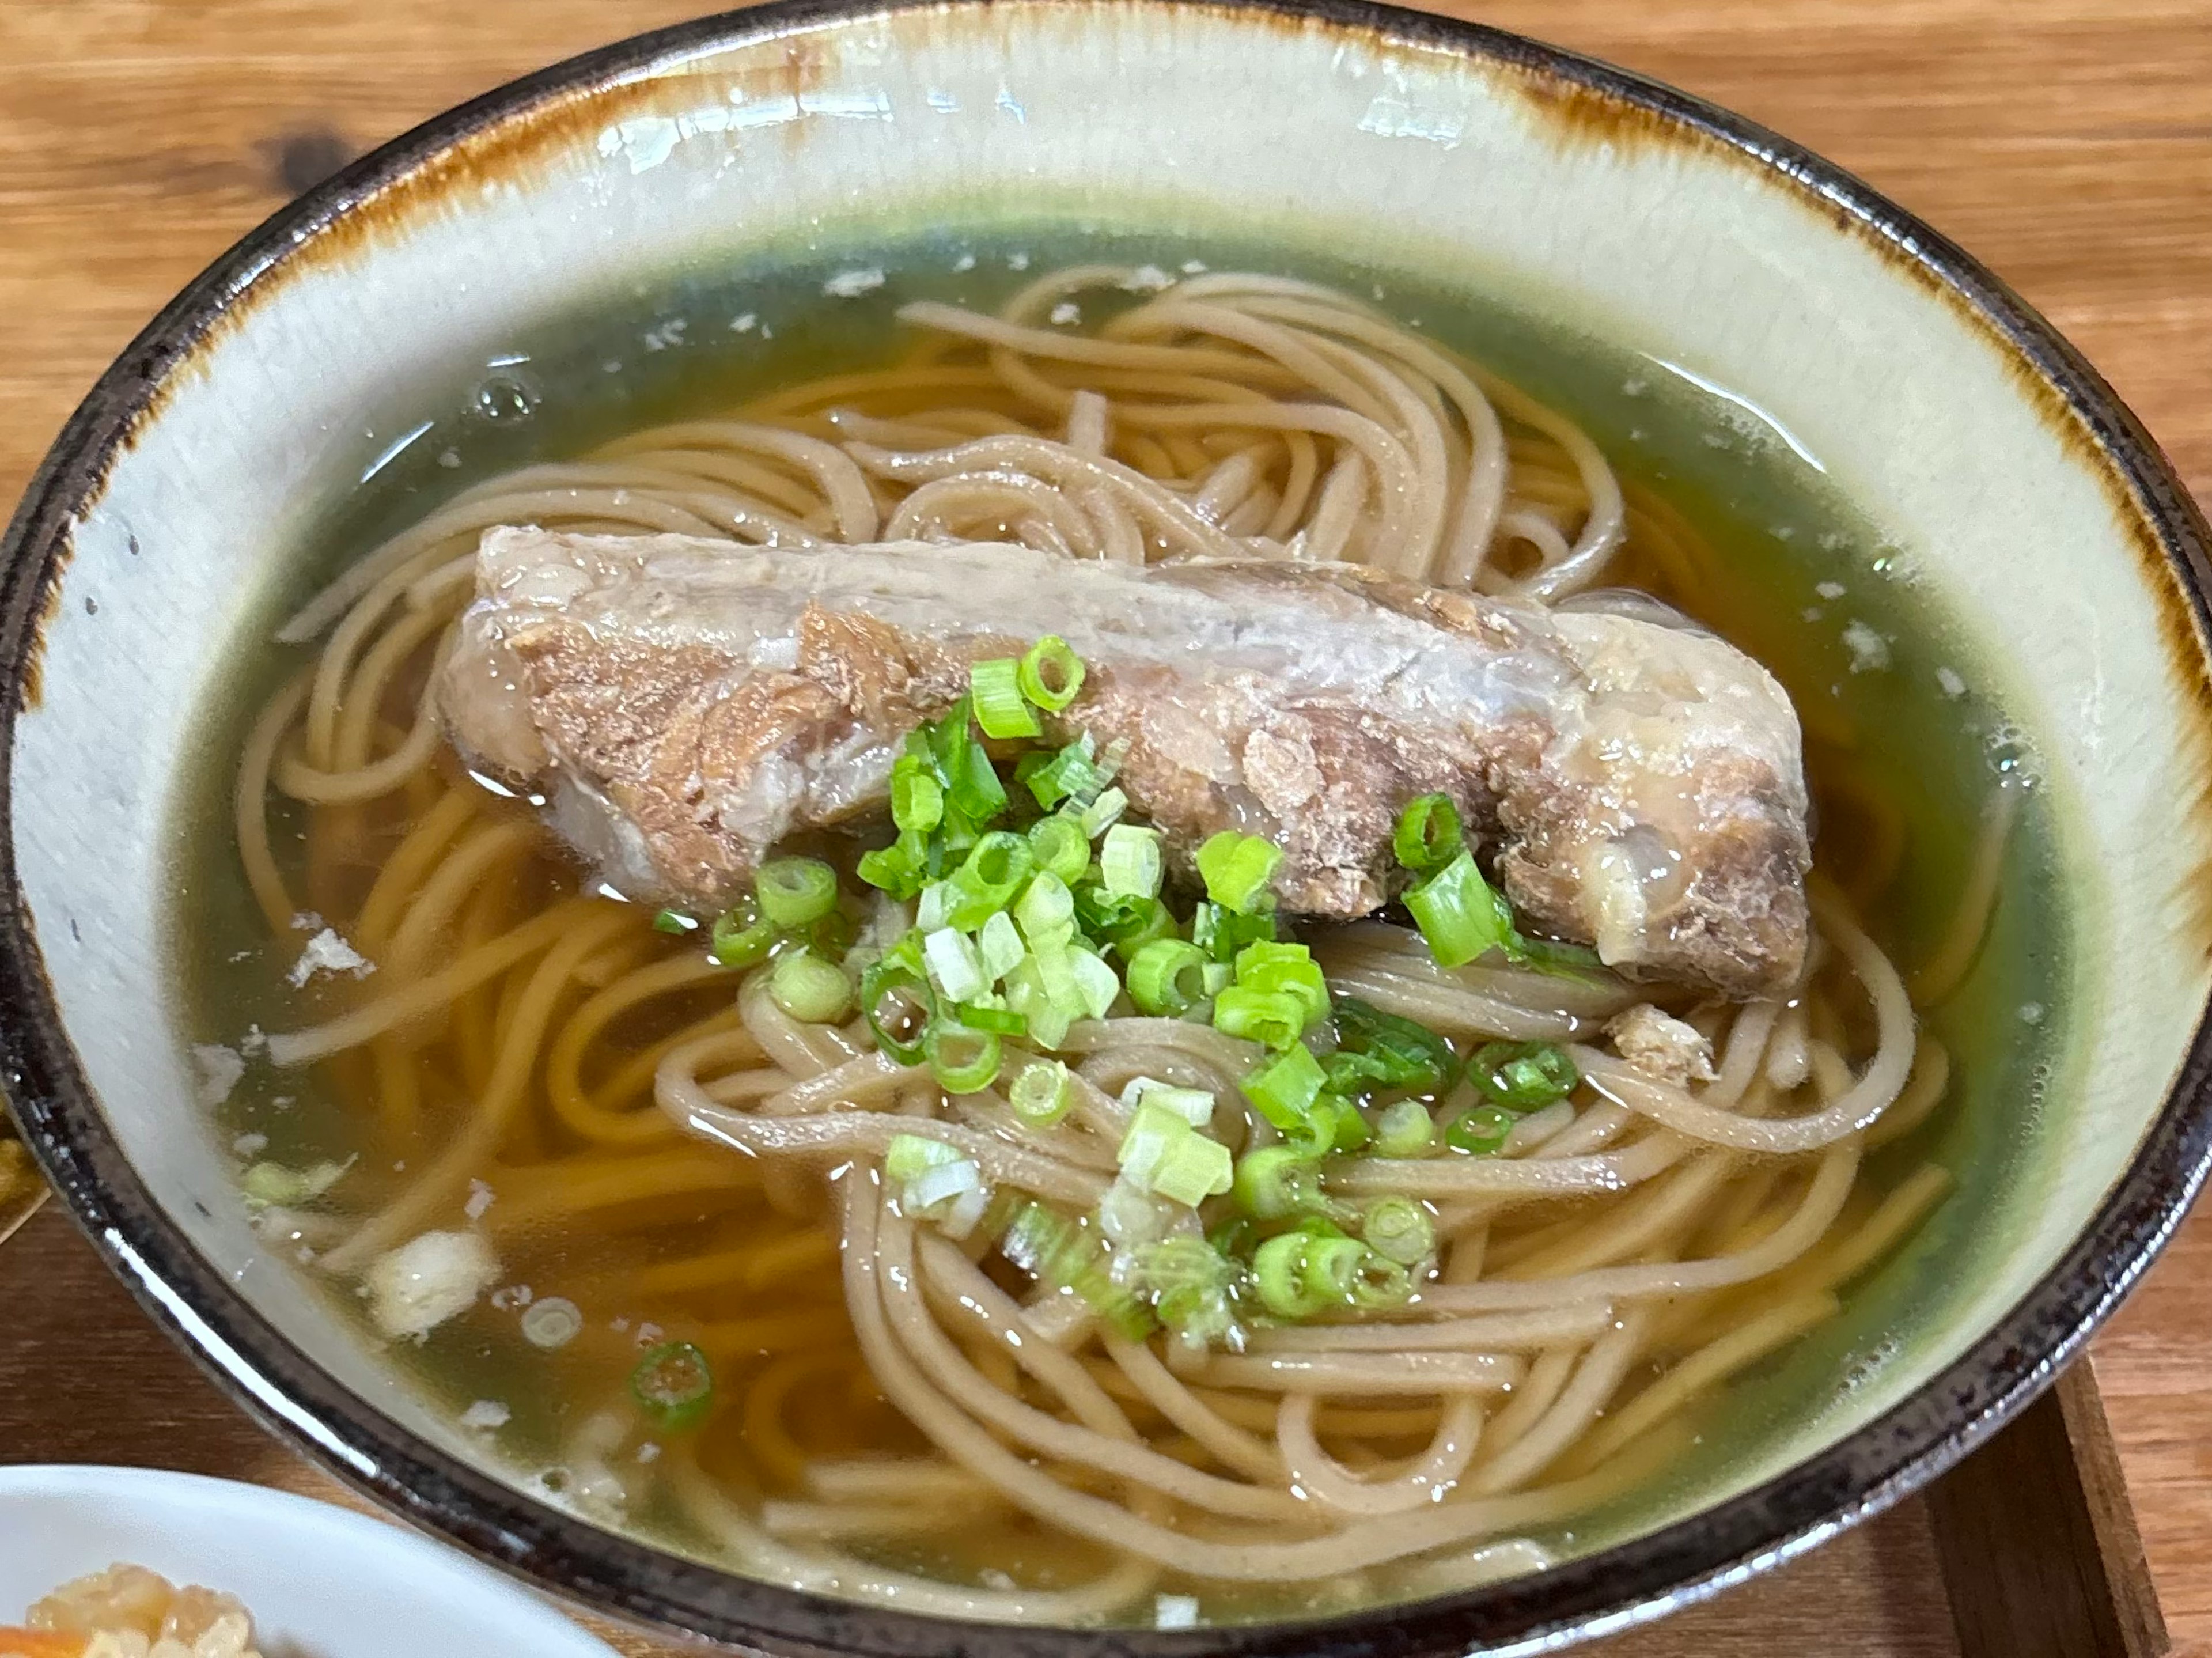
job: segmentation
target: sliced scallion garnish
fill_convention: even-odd
[[[1311,1053],[1301,1044],[1293,1044],[1280,1054],[1248,1075],[1239,1083],[1242,1090],[1267,1121],[1285,1133],[1305,1125],[1325,1084],[1325,1073]]]
[[[1079,819],[1056,814],[1041,819],[1028,830],[1032,855],[1038,869],[1053,873],[1062,884],[1071,884],[1081,878],[1090,863],[1091,847]]]
[[[1075,1104],[1075,1091],[1066,1065],[1056,1060],[1039,1060],[1031,1061],[1017,1074],[1008,1090],[1008,1101],[1016,1115],[1030,1127],[1049,1127],[1065,1118]]]
[[[1036,642],[1020,660],[1017,677],[1021,692],[1031,702],[1049,712],[1059,712],[1070,706],[1080,691],[1085,677],[1085,665],[1074,651],[1058,635],[1047,635]]]
[[[979,1092],[995,1080],[1001,1063],[1001,1042],[998,1034],[970,1030],[957,1025],[938,1023],[930,1029],[924,1039],[924,1052],[939,1085],[950,1093],[958,1095]]]
[[[1217,833],[1200,845],[1196,856],[1197,869],[1210,899],[1233,912],[1248,913],[1261,908],[1268,893],[1268,884],[1284,859],[1283,850],[1265,838],[1230,831]]]
[[[1163,878],[1161,838],[1157,830],[1118,823],[1106,830],[1100,847],[1101,884],[1108,893],[1118,897],[1157,898]]]
[[[1486,882],[1470,853],[1462,850],[1446,866],[1405,893],[1403,902],[1417,922],[1438,964],[1448,968],[1466,964],[1493,949],[1504,948],[1514,937],[1511,914],[1504,898]]]
[[[709,952],[715,963],[726,968],[738,969],[751,966],[766,958],[775,941],[777,927],[761,915],[753,898],[741,896],[730,908],[717,916],[709,932]]]
[[[1212,1016],[1213,1028],[1230,1036],[1257,1042],[1268,1048],[1283,1049],[1295,1046],[1306,1024],[1305,1006],[1298,996],[1286,992],[1267,992],[1235,985],[1224,988],[1214,999]]]
[[[831,1022],[847,1011],[852,998],[852,983],[842,969],[803,946],[780,955],[770,970],[769,993],[776,1005],[794,1019],[817,1023]]]
[[[715,1391],[712,1369],[707,1356],[691,1343],[671,1340],[648,1349],[632,1372],[629,1386],[634,1399],[660,1430],[678,1433],[697,1426],[712,1409]]]
[[[997,739],[1036,737],[1042,727],[1021,691],[1018,665],[1014,659],[993,659],[975,662],[970,667],[970,689],[976,721],[987,736]]]
[[[1370,1205],[1361,1222],[1361,1237],[1369,1248],[1387,1259],[1406,1266],[1412,1266],[1433,1254],[1437,1241],[1433,1220],[1426,1209],[1411,1199],[1388,1196]]]
[[[1206,996],[1204,970],[1208,963],[1204,951],[1191,943],[1170,937],[1150,940],[1139,948],[1129,959],[1127,983],[1131,998],[1140,1011],[1150,1015],[1170,1017],[1179,1014]]]
[[[956,1004],[955,1013],[960,1023],[969,1029],[1004,1035],[1021,1036],[1027,1033],[1027,1021],[1023,1014],[1011,1010],[968,1003]]]
[[[1484,1045],[1471,1056],[1468,1068],[1468,1079],[1488,1102],[1515,1112],[1533,1111],[1566,1096],[1580,1079],[1577,1067],[1565,1051],[1553,1044],[1540,1042],[1516,1043],[1499,1042]]]
[[[813,858],[787,857],[769,859],[760,865],[755,878],[756,898],[761,917],[777,928],[787,929],[805,926],[828,914],[836,905],[837,881],[835,871],[826,863]]]
[[[1428,1156],[1434,1141],[1434,1123],[1426,1107],[1417,1100],[1401,1099],[1381,1109],[1376,1124],[1373,1147],[1376,1156],[1395,1158],[1410,1158]]]
[[[1447,1145],[1457,1152],[1473,1155],[1492,1155],[1502,1149],[1518,1119],[1515,1114],[1497,1105],[1478,1105],[1460,1113],[1447,1127],[1444,1136]]]
[[[1438,792],[1417,797],[1401,813],[1394,831],[1393,849],[1399,864],[1418,873],[1425,873],[1448,865],[1464,847],[1463,830],[1456,808],[1449,796]]]

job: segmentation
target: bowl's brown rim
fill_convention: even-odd
[[[1013,1627],[917,1615],[750,1581],[607,1532],[526,1496],[407,1432],[303,1357],[196,1251],[131,1164],[105,1121],[61,1021],[14,859],[12,774],[0,787],[0,1077],[41,1165],[89,1237],[146,1309],[256,1417],[326,1468],[400,1515],[483,1559],[602,1611],[758,1651],[1007,1658],[1184,1658],[1204,1652],[1259,1658],[1395,1658],[1450,1652],[1535,1653],[1700,1600],[1881,1510],[1955,1463],[2032,1400],[2114,1309],[2171,1236],[2212,1164],[2212,1030],[2200,1019],[2178,1078],[2124,1175],[2060,1260],[1963,1356],[1888,1413],[1769,1481],[1646,1535],[1525,1578],[1436,1599],[1321,1619],[1183,1631]],[[434,118],[356,162],[267,220],[192,282],[117,359],[73,415],[36,474],[0,545],[0,734],[12,756],[15,719],[34,695],[41,622],[70,552],[70,531],[173,374],[244,294],[321,231],[465,136],[683,56],[898,11],[1085,4],[1081,0],[776,0],[615,43],[521,79]],[[1255,23],[1301,21],[1504,66],[1698,139],[1792,186],[1958,300],[2074,417],[2158,548],[2199,663],[2212,628],[2206,523],[2139,422],[2055,328],[1952,242],[1837,167],[1750,121],[1632,72],[1480,25],[1354,0],[1144,0],[1146,4],[1194,3]]]

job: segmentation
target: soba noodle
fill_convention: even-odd
[[[973,1160],[989,1185],[1083,1214],[1109,1190],[1133,1077],[1202,1088],[1231,1102],[1257,1050],[1200,1024],[1115,1016],[1071,1029],[1079,1108],[1054,1128],[1025,1126],[997,1088],[957,1096],[875,1049],[865,1022],[807,1025],[652,925],[651,911],[576,890],[575,867],[544,829],[447,750],[430,685],[487,527],[519,522],[607,535],[668,531],[783,547],[908,537],[1011,539],[1066,556],[1150,562],[1188,555],[1369,562],[1424,582],[1555,603],[1594,586],[1626,557],[1687,598],[1717,580],[1687,526],[1624,489],[1581,431],[1509,386],[1331,289],[1267,276],[1204,275],[1128,302],[1089,333],[1048,319],[1072,296],[1147,288],[1147,272],[1091,266],[1041,277],[992,316],[927,302],[903,312],[922,342],[893,367],[792,386],[729,415],[630,434],[581,459],[529,467],[470,489],[350,568],[283,629],[313,659],[268,702],[238,763],[237,848],[269,928],[296,948],[301,913],[333,927],[375,967],[323,1021],[271,1039],[272,1060],[314,1071],[356,1126],[362,1162],[321,1206],[345,1217],[316,1266],[343,1281],[425,1230],[479,1225],[514,1283],[556,1281],[574,1238],[599,1241],[569,1291],[592,1313],[562,1361],[580,1399],[563,1461],[576,1502],[635,1518],[671,1504],[692,1540],[747,1573],[924,1610],[1045,1621],[1151,1616],[1161,1588],[1327,1581],[1349,1598],[1439,1590],[1545,1564],[1537,1533],[1632,1485],[1670,1454],[1698,1396],[1835,1312],[1835,1291],[1873,1264],[1943,1195],[1939,1169],[1867,1190],[1862,1154],[1936,1108],[1948,1060],[1917,1027],[1906,987],[1855,918],[1863,869],[1817,886],[1815,966],[1787,1004],[1721,1005],[1678,989],[1491,964],[1440,969],[1417,932],[1377,920],[1312,936],[1332,987],[1454,1040],[1562,1042],[1585,1081],[1491,1156],[1345,1159],[1326,1181],[1336,1199],[1411,1198],[1434,1214],[1441,1265],[1409,1303],[1357,1319],[1255,1328],[1241,1352],[1125,1338],[1073,1295],[1022,1289],[978,1236],[957,1242],[903,1213],[882,1171],[894,1136],[936,1138]],[[607,1315],[682,1334],[714,1359],[722,1405],[704,1430],[657,1439],[620,1391],[633,1345]],[[1607,1021],[1645,999],[1686,1016],[1712,1045],[1712,1081],[1661,1080],[1608,1046]],[[1944,995],[1966,971],[1993,897],[2002,807],[1923,990]],[[297,865],[271,836],[271,802],[302,813]],[[1237,1104],[1226,1131],[1257,1145],[1273,1134]],[[994,1543],[944,1549],[945,1513]]]

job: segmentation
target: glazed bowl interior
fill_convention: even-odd
[[[1850,581],[1887,582],[1979,701],[2002,755],[2033,754],[2042,908],[2007,947],[2045,953],[2056,983],[2038,1076],[1969,1089],[1966,1193],[1853,1304],[1832,1338],[1753,1391],[1736,1442],[1584,1529],[1575,1546],[1594,1552],[1672,1527],[1669,1547],[1574,1601],[1583,1611],[1648,1599],[1881,1500],[1965,1445],[2106,1306],[2172,1218],[2203,1145],[2198,1114],[2176,1094],[2208,993],[2205,666],[2197,598],[2181,568],[2194,520],[2108,394],[2014,300],[1843,178],[1671,94],[1483,33],[1342,6],[1318,11],[1077,3],[768,12],[686,29],[513,89],[373,157],[260,234],[185,296],[88,405],[18,524],[12,636],[27,679],[10,750],[10,849],[21,891],[16,1055],[33,1077],[27,1114],[53,1173],[125,1271],[256,1402],[331,1459],[487,1553],[515,1560],[540,1533],[564,1539],[556,1577],[600,1602],[766,1639],[904,1648],[921,1637],[809,1623],[796,1603],[639,1566],[652,1552],[552,1527],[549,1498],[378,1359],[289,1263],[270,1259],[245,1221],[231,1157],[198,1102],[168,947],[178,827],[214,756],[204,718],[240,651],[309,585],[308,533],[410,443],[437,444],[488,365],[557,319],[623,307],[720,268],[873,264],[875,249],[1028,227],[1073,247],[1097,232],[1181,252],[1234,244],[1313,251],[1589,336],[1724,392],[1744,410],[1743,441],[1789,448],[1854,508],[1868,531],[1835,556]],[[2169,1137],[2158,1180],[2111,1219],[2155,1127]],[[1682,1523],[1747,1492],[1763,1503],[1734,1527]],[[1541,1596],[1498,1617],[1498,1629],[1542,1626]],[[2000,983],[1982,992],[1989,1018],[2021,1017]],[[1822,1483],[1785,1491],[1787,1471],[1818,1460]]]

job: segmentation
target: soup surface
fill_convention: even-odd
[[[264,1232],[520,1477],[593,1519],[777,1582],[988,1618],[1182,1623],[1328,1610],[1533,1570],[1713,1496],[1883,1367],[2011,1188],[2063,1025],[2068,946],[2030,755],[1969,649],[1786,429],[1688,369],[1397,276],[1254,251],[1039,229],[690,275],[495,347],[371,425],[358,494],[309,532],[208,717],[204,786],[182,805],[179,1019]],[[1044,636],[1080,630],[1050,565],[965,701],[903,715],[862,810],[801,817],[769,864],[680,878],[651,792],[589,726],[646,706],[634,678],[556,718],[538,657],[530,716],[559,762],[494,763],[459,705],[486,528],[763,546],[748,602],[813,544],[1006,544],[1137,569],[1228,551],[1281,567],[1344,559],[1647,642],[1720,636],[1772,673],[1796,710],[1814,828],[1809,951],[1731,944],[1616,975],[1628,941],[1531,911],[1510,774],[1553,762],[1491,756],[1482,784],[1390,798],[1372,920],[1271,896],[1299,872],[1300,825],[1253,835],[1179,816],[1147,750],[1111,738],[1112,618],[1085,698]],[[612,571],[634,555],[594,539],[545,556]],[[676,672],[658,621],[618,643]],[[1333,638],[1297,587],[1280,625]],[[1761,865],[1786,910],[1801,873]],[[1689,718],[1666,691],[1638,714]]]

